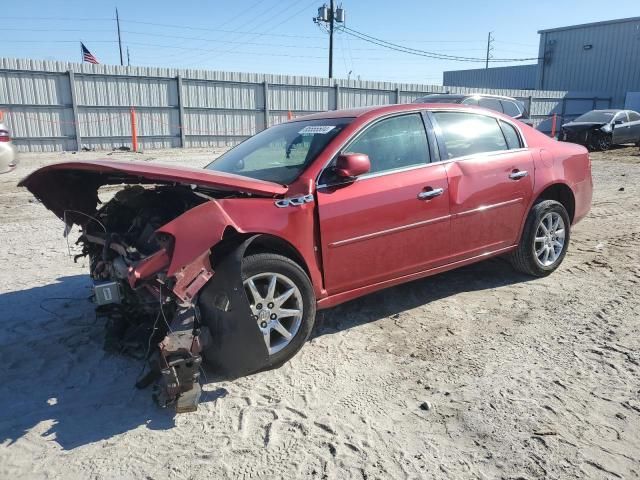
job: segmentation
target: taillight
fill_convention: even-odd
[[[11,138],[9,132],[5,130],[0,130],[0,142],[7,142],[11,141]]]

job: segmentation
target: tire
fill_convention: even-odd
[[[610,134],[600,134],[595,137],[596,150],[601,151],[606,151],[610,149],[612,144],[612,138]]]
[[[559,202],[552,200],[544,200],[534,205],[528,215],[519,245],[510,255],[510,261],[515,269],[526,274],[538,277],[544,277],[555,271],[562,262],[566,254],[570,239],[570,219],[565,207]],[[562,242],[559,234],[561,225],[559,221],[555,230],[549,228],[550,222],[560,218],[564,227]],[[545,227],[549,232],[549,237],[544,232]]]
[[[316,311],[316,301],[312,285],[306,273],[297,263],[286,257],[277,254],[267,253],[261,253],[246,256],[242,262],[242,280],[256,320],[266,339],[265,330],[271,330],[268,348],[272,348],[274,352],[269,354],[269,362],[266,368],[278,368],[292,358],[302,347],[310,335],[315,321]],[[297,288],[282,305],[284,310],[278,309],[276,305],[269,309],[268,299],[269,281],[276,276],[276,298],[293,286]],[[277,313],[295,311],[299,303],[302,307],[302,313],[299,319],[299,325],[295,327],[298,317],[277,317],[278,322],[288,331],[294,331],[291,339],[287,340],[275,326],[274,321],[271,317]],[[264,305],[259,304],[254,298],[248,283],[251,278],[261,297],[267,298]],[[262,318],[262,312],[270,312]],[[262,306],[260,312],[255,306]],[[263,328],[266,323],[267,327]]]

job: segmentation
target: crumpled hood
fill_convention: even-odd
[[[580,132],[597,128],[604,126],[608,122],[570,122],[563,125],[562,124],[562,128],[568,130],[575,132]]]
[[[75,210],[89,214],[95,211],[98,201],[97,191],[101,186],[123,184],[180,184],[188,186],[193,185],[203,188],[268,197],[282,196],[288,191],[287,187],[271,182],[253,179],[237,175],[195,168],[179,167],[136,161],[95,160],[97,161],[73,161],[54,164],[42,167],[20,181],[19,186],[24,186],[50,210],[54,212],[59,218],[63,218],[65,210]]]

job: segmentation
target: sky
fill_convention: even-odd
[[[164,0],[110,1],[80,0],[26,0],[3,2],[2,15],[4,22],[0,44],[0,57],[80,61],[79,41],[83,41],[100,63],[120,64],[114,9],[119,11],[125,63],[128,47],[131,65],[319,76],[328,75],[328,33],[312,21],[323,0],[244,0],[226,1]],[[495,59],[537,58],[538,54],[538,30],[543,29],[640,15],[639,0],[619,0],[605,4],[600,0],[473,1],[381,0],[335,0],[346,11],[346,30],[339,29],[334,36],[334,77],[414,83],[442,84],[442,71],[484,67],[484,61],[457,61],[437,59],[395,51],[354,36],[353,31],[411,49],[481,60],[486,55],[487,35],[491,31],[494,38],[491,54]],[[532,63],[536,61],[521,61],[489,64],[494,66]]]

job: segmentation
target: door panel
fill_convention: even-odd
[[[335,187],[319,187],[317,191],[325,282],[328,293],[333,294],[444,264],[449,253],[450,230],[448,184],[444,165],[433,164],[398,172],[359,179],[350,185]],[[438,192],[442,188],[442,194],[428,198],[420,199],[418,194],[429,190]]]
[[[522,149],[480,155],[446,164],[449,186],[449,192],[451,215],[451,231],[453,260],[474,256],[516,244],[521,224],[533,192],[534,164],[531,153],[527,150]]]
[[[615,116],[613,126],[612,140],[614,144],[620,144],[624,143],[629,142],[631,137],[630,126],[626,112],[620,112]],[[624,122],[620,124],[615,124],[615,120],[621,120]]]

